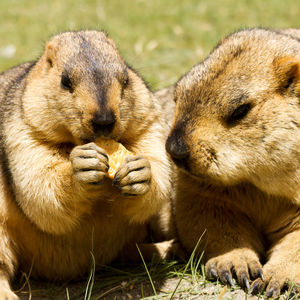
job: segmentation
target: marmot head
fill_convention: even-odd
[[[78,144],[93,140],[101,136],[111,138],[118,139],[131,133],[131,128],[135,127],[135,135],[142,126],[137,126],[134,121],[138,118],[134,114],[139,111],[138,122],[142,119],[146,122],[148,109],[151,105],[151,94],[140,77],[123,61],[113,41],[102,32],[92,31],[82,31],[80,32],[67,32],[53,37],[47,45],[44,53],[34,67],[28,77],[23,99],[24,118],[39,136],[49,141],[60,142],[71,142]]]
[[[255,29],[238,32],[228,37],[219,43],[206,60],[193,68],[177,82],[175,92],[176,109],[172,128],[166,144],[166,149],[180,168],[197,178],[213,183],[231,185],[249,181],[269,193],[281,195],[282,189],[294,184],[293,188],[295,191],[295,182],[299,187],[300,150],[300,42],[290,36],[273,31]]]

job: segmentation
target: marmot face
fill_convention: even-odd
[[[136,85],[142,82],[137,76],[125,63],[120,56],[114,43],[103,32],[89,31],[81,32],[67,32],[54,37],[47,45],[44,53],[32,71],[29,78],[23,104],[24,116],[27,121],[38,134],[46,136],[46,140],[52,140],[56,142],[71,142],[77,144],[89,142],[101,136],[118,139],[126,128],[135,99],[132,91]],[[53,112],[53,118],[43,118],[43,113]],[[56,120],[50,124],[45,122],[52,122],[48,119]],[[126,111],[126,118],[121,118]]]
[[[172,129],[169,135],[166,146],[167,150],[181,169],[196,177],[217,183],[226,184],[233,184],[244,181],[249,181],[272,192],[282,188],[282,182],[295,175],[300,166],[300,105],[299,101],[300,83],[300,57],[296,56],[300,48],[300,42],[278,34],[258,30],[254,32],[240,32],[225,39],[211,54],[205,61],[195,67],[178,81],[175,92],[176,109]]]

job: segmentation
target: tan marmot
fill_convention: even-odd
[[[147,221],[159,211],[169,198],[170,190],[170,162],[165,151],[166,123],[163,117],[162,107],[139,76],[123,61],[113,41],[101,31],[66,32],[53,37],[46,46],[45,51],[38,61],[24,64],[4,72],[0,77],[0,115],[1,149],[0,204],[1,226],[0,262],[1,266],[0,299],[15,299],[8,282],[19,268],[25,272],[31,271],[31,276],[49,279],[64,279],[82,276],[91,268],[91,250],[98,265],[107,264],[117,257],[126,246],[143,240]],[[120,143],[134,155],[126,157],[112,181],[107,175],[109,165],[108,156],[102,148],[96,145],[95,141],[103,138],[112,139]]]
[[[300,40],[296,37],[297,30],[280,31],[253,29],[235,33],[222,40],[205,61],[194,67],[177,82],[174,94],[176,105],[173,125],[166,144],[167,149],[179,167],[177,197],[175,201],[175,215],[180,241],[190,254],[202,234],[199,251],[204,251],[207,272],[210,277],[218,278],[224,283],[233,284],[232,277],[235,273],[238,283],[248,288],[250,279],[256,279],[251,286],[251,292],[261,291],[265,285],[267,296],[278,296],[283,286],[291,283],[300,284],[300,77]]]

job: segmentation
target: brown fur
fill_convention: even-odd
[[[178,185],[175,203],[175,217],[180,241],[189,253],[193,250],[200,236],[204,233],[199,250],[204,251],[207,272],[210,277],[219,278],[224,283],[232,284],[232,275],[235,274],[240,285],[248,287],[250,278],[256,279],[252,284],[251,291],[256,292],[262,290],[265,284],[268,296],[278,296],[283,286],[292,282],[300,284],[300,136],[300,49],[299,30],[276,31],[259,29],[253,29],[235,33],[222,40],[205,61],[196,66],[179,80],[176,86],[174,96],[177,103],[172,129],[167,141],[167,149],[181,169],[178,174]],[[264,284],[259,277],[265,278]]]
[[[155,92],[155,96],[159,101],[163,108],[163,110],[165,114],[165,118],[167,121],[169,127],[171,126],[175,108],[174,97],[174,86],[170,86],[168,87]]]
[[[170,164],[164,148],[167,127],[163,115],[163,107],[146,86],[142,80],[121,58],[114,43],[101,31],[68,32],[53,37],[38,61],[21,65],[0,75],[0,129],[1,137],[0,214],[1,221],[0,232],[0,271],[3,284],[0,289],[0,299],[11,299],[15,297],[9,289],[8,280],[13,277],[17,269],[27,272],[31,271],[31,276],[52,279],[77,278],[83,276],[90,268],[92,250],[97,264],[106,264],[117,258],[123,248],[144,240],[146,229],[146,223],[168,203],[171,189]],[[102,135],[118,140],[137,156],[128,157],[117,173],[113,182],[106,177],[108,162],[105,152],[93,142]],[[91,125],[96,116],[106,116],[106,111],[112,111],[115,117],[115,124],[109,133],[97,130]],[[60,81],[65,74],[71,80],[70,87],[67,82],[64,87]]]

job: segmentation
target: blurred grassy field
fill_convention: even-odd
[[[154,89],[162,88],[174,82],[193,65],[205,57],[221,37],[239,28],[259,26],[276,27],[300,27],[300,1],[296,0],[248,0],[235,1],[231,0],[204,1],[194,0],[125,0],[4,0],[0,0],[0,72],[22,62],[35,59],[43,50],[43,44],[52,35],[62,31],[84,29],[105,29],[116,42],[125,60],[141,73]]]

